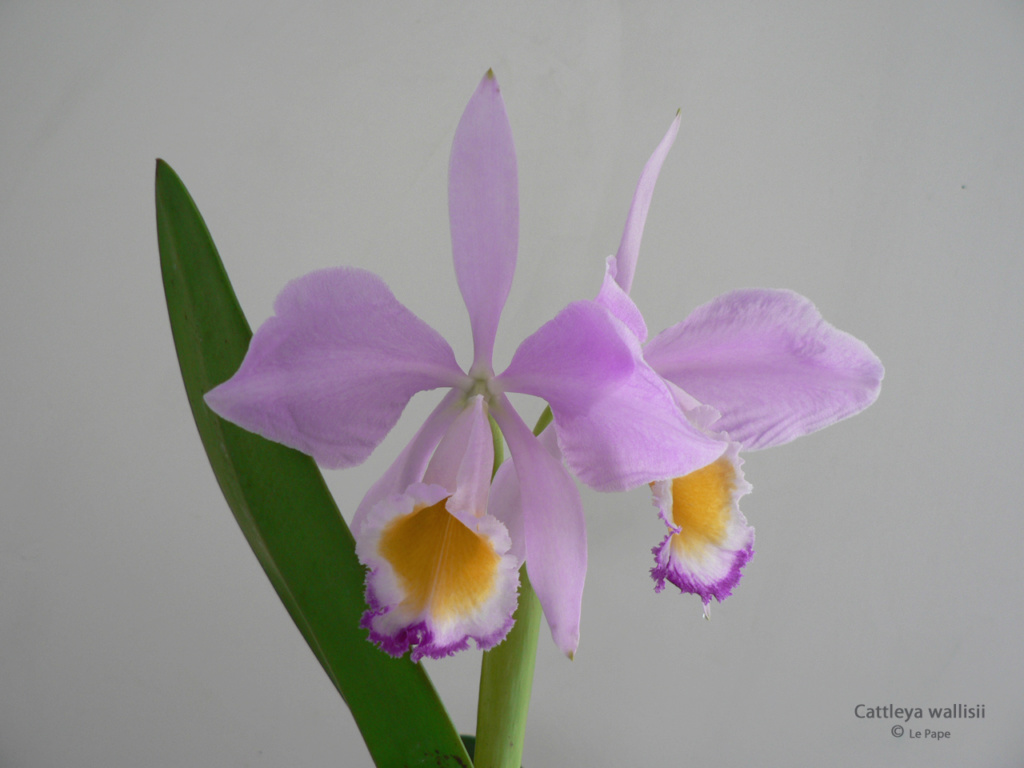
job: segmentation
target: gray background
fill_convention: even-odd
[[[746,515],[757,530],[757,554],[736,594],[703,622],[697,598],[652,593],[649,550],[662,533],[645,489],[609,497],[585,490],[591,557],[579,654],[570,664],[542,633],[525,765],[1008,766],[1024,762],[1021,632],[1022,270],[1024,183],[1024,7],[1019,3],[788,3],[596,2],[507,7],[487,3],[168,3],[0,3],[0,452],[0,766],[364,766],[370,761],[347,711],[287,617],[221,499],[190,418],[174,358],[159,279],[152,196],[154,158],[163,156],[182,176],[206,217],[250,321],[261,323],[284,282],[313,269],[346,263],[376,270],[408,306],[450,339],[465,364],[471,338],[449,259],[445,186],[448,149],[459,114],[486,68],[497,71],[518,146],[522,211],[520,264],[497,344],[498,369],[518,342],[569,300],[594,296],[644,162],[680,106],[683,125],[656,192],[633,294],[654,332],[681,319],[692,307],[736,286],[790,287],[812,298],[829,321],[867,341],[888,368],[880,401],[858,418],[788,446],[747,456]],[[855,705],[941,706],[985,704],[985,720],[952,722],[947,743],[891,737],[892,720],[857,720]],[[349,512],[438,399],[430,392],[415,398],[399,425],[364,467],[327,474],[342,508]],[[473,731],[478,652],[427,665],[461,730]]]

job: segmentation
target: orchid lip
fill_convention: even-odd
[[[472,509],[461,509],[456,499],[463,489],[451,493],[444,486],[419,483],[409,487],[404,494],[391,496],[375,505],[357,543],[357,551],[369,570],[366,583],[367,606],[360,626],[370,630],[370,640],[395,657],[410,651],[414,661],[424,656],[440,658],[467,647],[471,639],[484,650],[501,641],[510,628],[517,595],[519,561],[507,553],[512,543],[503,524],[488,515],[478,517]],[[462,457],[472,463],[475,454]]]

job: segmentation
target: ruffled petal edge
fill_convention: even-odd
[[[652,483],[653,502],[669,532],[661,542],[652,549],[656,564],[651,570],[656,592],[662,592],[666,582],[674,584],[681,592],[698,595],[702,601],[705,618],[709,615],[709,607],[712,597],[720,602],[730,595],[741,578],[743,568],[754,554],[754,532],[739,508],[739,500],[752,489],[744,477],[741,468],[743,461],[738,455],[739,443],[732,443],[726,453],[715,463],[724,462],[731,468],[733,478],[727,501],[720,513],[725,516],[720,522],[724,532],[718,542],[706,541],[698,542],[688,547],[680,546],[677,537],[684,533],[673,517],[673,480],[664,480]]]
[[[510,542],[506,528],[494,517],[459,514],[446,510],[459,524],[464,525],[492,554],[495,562],[490,593],[482,603],[453,616],[450,610],[441,614],[434,611],[432,601],[418,607],[391,561],[380,552],[381,541],[390,524],[425,508],[433,507],[449,496],[448,490],[437,485],[415,484],[400,496],[392,496],[377,504],[369,514],[357,543],[357,555],[368,568],[365,597],[369,609],[365,612],[360,625],[369,631],[369,639],[390,655],[398,657],[409,651],[413,662],[423,657],[442,658],[468,648],[471,639],[479,649],[489,649],[503,640],[514,623],[513,615],[517,604],[519,580],[517,559],[509,554]]]

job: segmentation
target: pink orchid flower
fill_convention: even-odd
[[[781,445],[862,411],[877,399],[884,371],[880,361],[863,342],[827,323],[809,300],[791,291],[759,289],[736,290],[717,297],[647,342],[647,328],[641,313],[629,296],[645,222],[661,166],[679,131],[679,113],[644,168],[635,193],[617,254],[608,259],[605,278],[597,302],[608,309],[641,347],[646,367],[665,382],[694,427],[729,443],[726,452],[704,467],[682,475],[669,473],[651,484],[655,504],[670,532],[654,550],[656,591],[661,591],[668,580],[683,592],[700,595],[706,617],[712,596],[719,601],[731,594],[753,552],[754,532],[739,509],[739,499],[752,489],[743,476],[738,452]]]
[[[275,301],[275,314],[258,329],[237,374],[205,395],[207,404],[222,417],[260,435],[303,451],[328,468],[350,467],[364,461],[395,424],[406,404],[419,391],[445,387],[447,393],[394,463],[364,497],[351,522],[360,559],[368,568],[366,595],[370,608],[362,619],[371,639],[392,655],[441,657],[467,647],[471,639],[482,649],[495,645],[508,633],[517,599],[518,569],[524,560],[557,646],[571,657],[577,646],[586,557],[586,536],[580,496],[553,440],[539,441],[512,407],[506,392],[530,394],[548,402],[568,466],[615,488],[704,467],[723,453],[726,444],[691,427],[667,392],[646,403],[646,368],[607,310],[591,300],[573,303],[520,344],[505,372],[495,376],[491,359],[499,318],[510,289],[518,248],[518,194],[515,152],[506,111],[493,73],[487,73],[469,102],[454,136],[449,169],[449,214],[456,279],[471,321],[474,355],[468,373],[460,369],[446,340],[400,303],[378,277],[361,269],[339,268],[317,271],[289,283]],[[490,418],[499,426],[517,468],[500,493],[491,490],[493,451]],[[620,435],[618,422],[596,423],[585,417],[608,397],[625,413],[637,413],[637,423]],[[661,445],[649,446],[644,427],[650,423],[649,435],[665,434]]]

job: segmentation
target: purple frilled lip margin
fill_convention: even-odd
[[[474,352],[468,372],[459,367],[449,343],[396,299],[381,279],[364,270],[341,267],[314,272],[288,284],[275,301],[275,314],[259,328],[236,375],[206,394],[206,402],[221,418],[308,454],[326,468],[359,465],[386,436],[415,392],[442,389],[440,402],[396,460],[364,497],[352,520],[359,558],[368,568],[364,624],[373,640],[392,655],[441,657],[467,647],[470,640],[485,649],[501,641],[513,622],[520,565],[524,562],[557,646],[571,657],[577,646],[586,557],[586,535],[580,495],[566,467],[594,489],[616,492],[650,483],[669,532],[656,553],[655,577],[708,600],[727,596],[752,548],[752,535],[736,500],[749,489],[739,470],[738,450],[774,446],[852,415],[876,399],[883,368],[864,344],[826,324],[808,300],[787,291],[740,291],[720,297],[647,343],[644,319],[628,295],[655,178],[679,127],[678,117],[643,172],[617,256],[608,260],[605,282],[596,301],[574,301],[520,344],[507,368],[496,376],[491,359],[499,320],[515,270],[518,240],[517,166],[511,130],[495,76],[486,73],[456,128],[449,168],[449,211],[455,276],[470,317]],[[506,397],[510,391],[535,396],[549,403],[554,422],[538,439]],[[490,418],[498,425],[512,455],[491,482],[493,456]],[[711,490],[694,507],[695,489]]]

